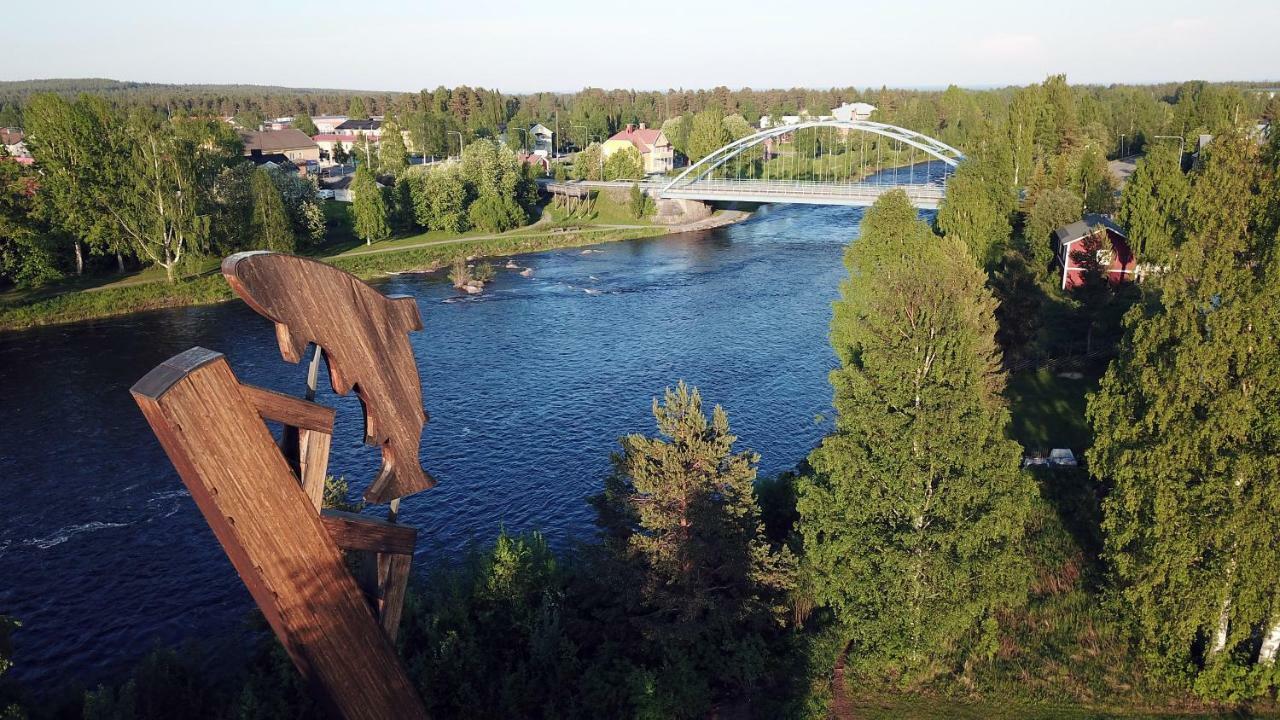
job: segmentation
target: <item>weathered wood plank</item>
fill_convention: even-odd
[[[299,257],[266,252],[248,252],[230,256],[222,263],[222,272],[234,290],[251,307],[275,323],[277,338],[284,359],[298,363],[308,344],[315,343],[324,351],[333,390],[342,396],[355,389],[365,409],[365,443],[381,447],[383,455],[380,471],[365,493],[367,502],[381,503],[435,486],[435,482],[422,468],[418,457],[423,426],[427,420],[416,364],[407,333],[423,328],[416,303],[412,298],[388,298],[351,275],[326,264]]]
[[[321,514],[322,522],[338,547],[345,549],[397,554],[412,555],[416,541],[417,529],[412,527],[388,522],[369,516],[328,509],[324,509]]]
[[[394,642],[397,636],[412,562],[412,555],[394,554],[381,554],[379,558],[379,571],[383,596],[379,610],[381,625],[388,639]]]
[[[301,430],[298,437],[299,453],[299,473],[302,489],[318,513],[322,506],[331,440],[331,433],[314,430]]]
[[[332,434],[335,413],[334,409],[323,405],[267,389],[245,384],[241,384],[242,391],[263,419],[278,422],[303,430],[309,430]]]
[[[316,687],[322,699],[343,716],[354,719],[426,718],[425,710],[400,664],[391,643],[344,564],[342,554],[296,480],[255,408],[221,355],[197,347],[162,364],[133,386],[133,396],[213,531],[301,674]]]

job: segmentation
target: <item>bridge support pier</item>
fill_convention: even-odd
[[[698,221],[710,216],[713,210],[709,203],[690,199],[657,199],[654,221],[663,224],[681,224]]]

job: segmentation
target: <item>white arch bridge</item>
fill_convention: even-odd
[[[712,201],[867,206],[889,190],[903,189],[918,208],[935,209],[944,196],[946,180],[964,156],[958,150],[933,138],[896,126],[862,120],[821,119],[769,128],[729,143],[690,166],[673,179],[647,182],[645,190],[659,199]],[[806,152],[796,140],[801,131],[818,131],[822,129],[832,130],[816,138]],[[782,150],[788,143],[791,147],[789,153]]]

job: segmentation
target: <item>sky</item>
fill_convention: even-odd
[[[173,83],[225,83],[399,91],[465,84],[515,93],[588,87],[649,89],[731,87],[881,87],[998,86],[1036,82],[1053,73],[1066,73],[1071,83],[1153,82],[1179,80],[1280,80],[1280,0],[1074,0],[1070,2],[1018,1],[809,0],[649,2],[554,0],[540,2],[328,0],[167,0],[47,0],[12,3],[0,49],[0,80],[75,77]]]

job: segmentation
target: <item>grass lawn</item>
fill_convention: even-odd
[[[1012,413],[1012,432],[1015,439],[1029,452],[1044,451],[1054,448],[1071,448],[1078,456],[1092,444],[1092,435],[1085,418],[1086,394],[1097,389],[1099,376],[1097,369],[1085,369],[1083,378],[1064,377],[1052,370],[1040,369],[1021,372],[1011,376],[1006,391]]]

